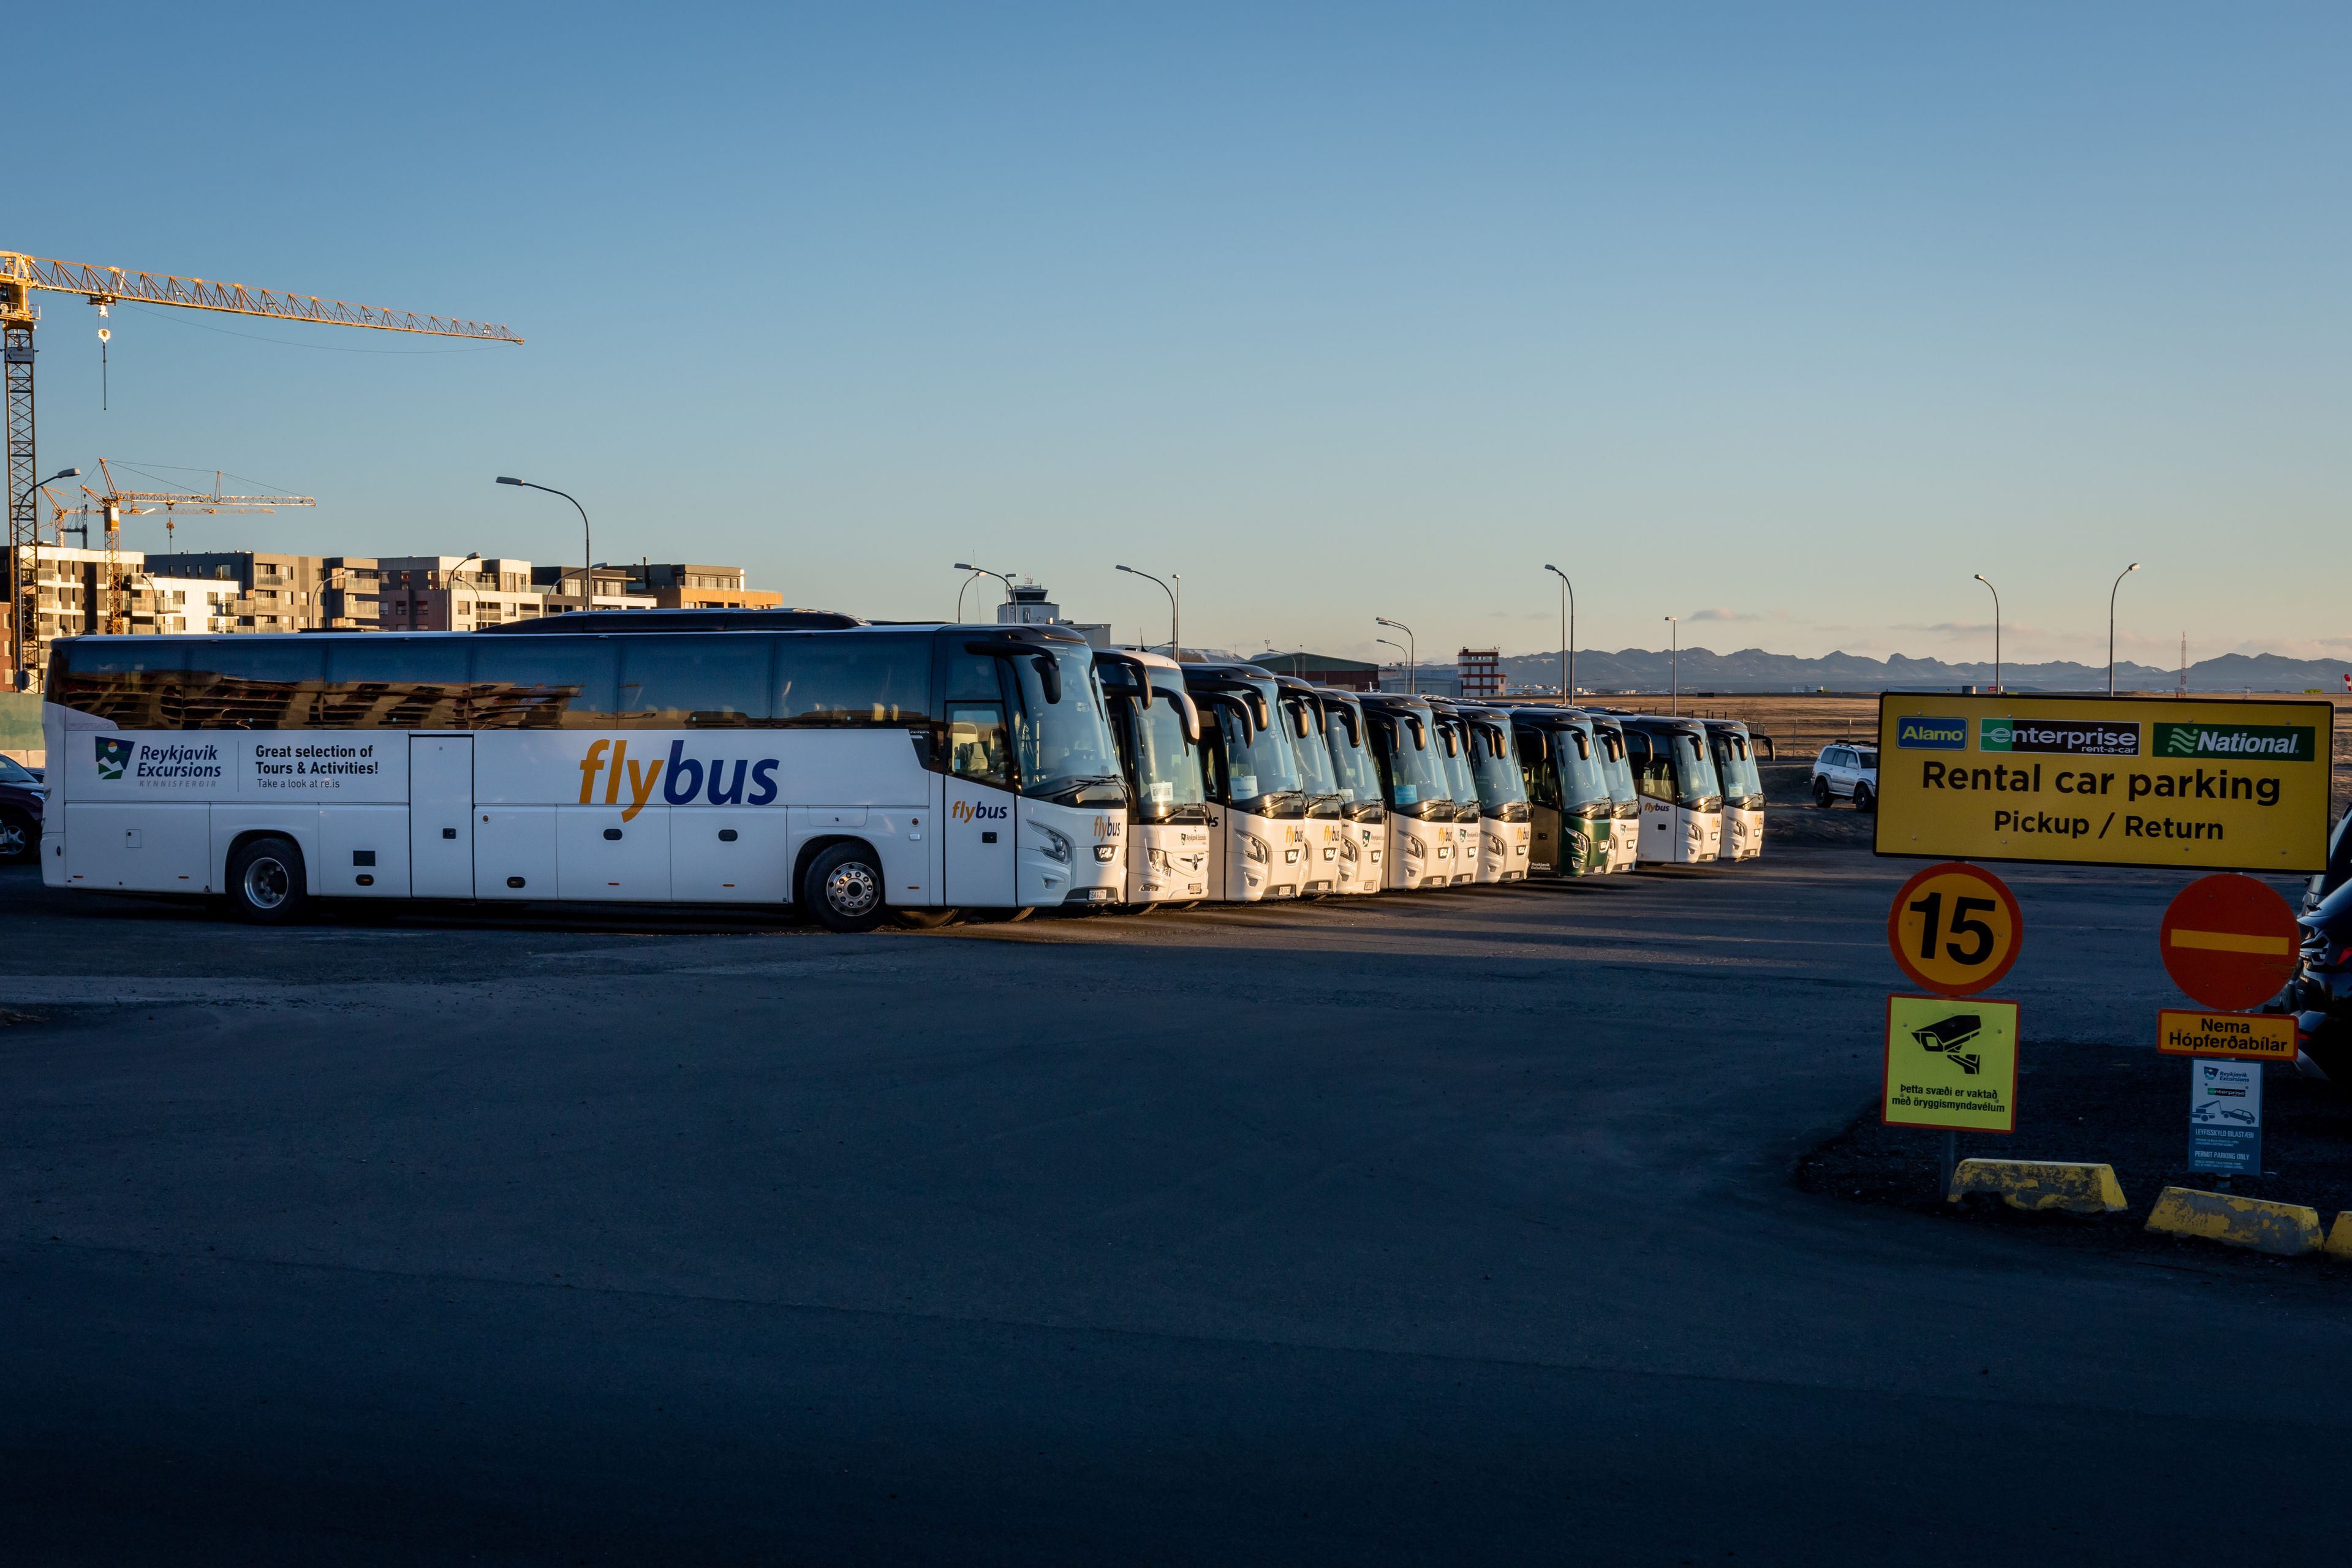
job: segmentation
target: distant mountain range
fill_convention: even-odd
[[[1884,660],[1840,652],[1811,659],[1749,648],[1727,654],[1694,647],[1679,654],[1679,683],[1684,691],[1783,692],[1797,690],[1868,691],[1992,685],[1994,676],[1990,662],[1960,664],[1896,654]],[[2188,669],[2188,688],[2193,692],[2342,692],[2352,662],[2303,661],[2273,654],[2232,654],[2198,662]],[[1595,691],[1665,691],[1674,676],[1674,662],[1667,651],[1579,649],[1574,673],[1578,686]],[[2040,664],[2004,663],[2001,682],[2011,690],[2104,691],[2107,677],[2105,666],[2055,661]],[[1558,687],[1559,664],[1558,653],[1509,656],[1500,662],[1511,690]],[[2170,691],[2179,686],[2179,671],[2120,662],[2116,670],[2116,689]],[[1423,670],[1451,677],[1452,665],[1428,664]]]

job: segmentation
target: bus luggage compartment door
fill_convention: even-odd
[[[414,896],[425,898],[469,898],[474,897],[472,749],[471,737],[412,736],[409,747],[409,831],[411,850],[411,889]]]

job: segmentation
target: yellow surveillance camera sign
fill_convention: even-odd
[[[2305,700],[2179,701],[2168,699],[1886,693],[1881,697],[1875,847],[1879,854],[2301,873],[2324,868],[2333,745],[2334,705]]]

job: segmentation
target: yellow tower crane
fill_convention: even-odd
[[[130,585],[120,560],[121,519],[123,516],[163,512],[168,543],[175,526],[175,512],[180,507],[214,515],[270,513],[280,507],[315,507],[315,498],[298,496],[226,496],[217,493],[220,476],[216,472],[216,493],[205,493],[123,490],[116,484],[107,459],[99,460],[106,488],[102,493],[80,486],[104,522],[105,579],[104,631],[118,635],[127,631],[126,597]]]
[[[408,312],[218,282],[49,259],[0,250],[0,361],[5,361],[7,452],[9,574],[12,685],[17,690],[30,687],[38,665],[27,658],[26,627],[37,625],[33,548],[37,541],[36,424],[34,391],[35,334],[40,313],[32,298],[39,290],[77,295],[101,308],[121,301],[377,330],[522,343],[506,326]]]

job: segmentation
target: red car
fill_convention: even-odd
[[[0,865],[29,862],[37,853],[46,792],[42,777],[5,758],[0,756]]]

